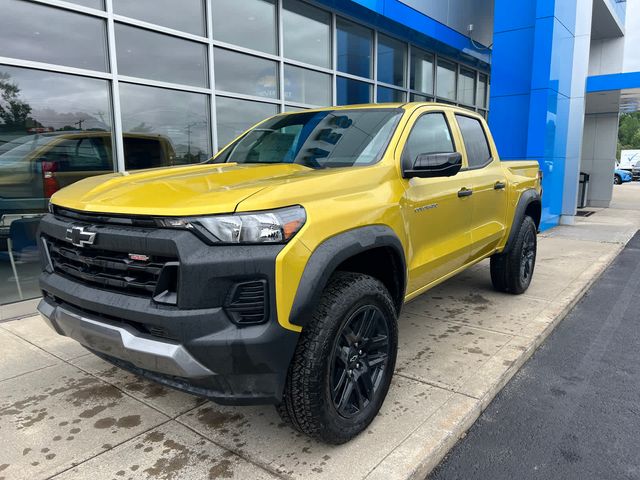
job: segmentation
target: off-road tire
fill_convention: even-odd
[[[325,443],[340,444],[348,441],[366,429],[377,414],[387,394],[393,373],[397,352],[397,314],[389,292],[380,281],[368,275],[337,271],[328,282],[318,306],[308,324],[303,329],[289,369],[282,401],[276,408],[282,419],[299,431]],[[385,327],[388,334],[388,355],[377,377],[377,388],[366,405],[354,415],[348,418],[340,414],[331,393],[336,372],[335,367],[340,361],[334,356],[334,352],[344,352],[345,347],[340,344],[345,338],[346,325],[351,325],[355,316],[368,309],[376,310],[376,323]],[[365,361],[357,366],[362,369]]]
[[[619,185],[622,184],[622,179],[620,175],[616,174],[614,174],[614,183],[615,185]]]
[[[490,269],[492,284],[497,291],[514,294],[523,294],[529,286],[534,272],[537,244],[536,235],[537,231],[535,223],[531,217],[525,216],[520,224],[516,233],[515,240],[509,251],[494,255],[490,258]]]

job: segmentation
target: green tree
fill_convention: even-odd
[[[10,75],[0,72],[0,120],[8,127],[13,127],[24,128],[26,122],[32,110],[31,106],[19,98],[20,89],[16,83],[10,80]]]
[[[617,158],[620,158],[620,151],[628,149],[640,149],[640,112],[634,112],[632,113],[623,113],[620,115],[618,135],[618,147]]]

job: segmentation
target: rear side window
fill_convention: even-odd
[[[127,170],[144,169],[165,166],[169,165],[168,159],[164,158],[160,141],[153,139],[141,137],[130,137],[124,136],[124,150],[126,166]]]
[[[479,120],[462,115],[455,115],[460,128],[465,146],[469,168],[479,168],[484,166],[489,163],[491,159],[491,155],[486,135]]]
[[[440,113],[430,113],[421,116],[415,123],[408,137],[403,154],[403,162],[411,162],[415,161],[416,157],[421,154],[446,153],[453,153],[455,150],[450,130],[444,114]]]

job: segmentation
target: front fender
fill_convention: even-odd
[[[331,237],[320,244],[312,253],[305,267],[295,295],[294,302],[290,312],[289,323],[303,327],[307,324],[319,302],[325,287],[330,277],[341,263],[353,256],[374,248],[385,247],[392,249],[401,263],[400,268],[402,274],[398,280],[402,283],[399,289],[401,293],[397,308],[401,305],[406,286],[406,261],[401,241],[390,227],[383,225],[373,225],[353,229]]]

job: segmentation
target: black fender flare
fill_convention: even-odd
[[[289,317],[290,323],[304,327],[312,315],[320,299],[326,285],[330,277],[341,263],[350,258],[365,251],[381,247],[391,248],[396,254],[401,264],[399,268],[402,274],[399,279],[402,283],[399,288],[400,300],[395,299],[398,314],[403,301],[406,287],[406,263],[403,246],[399,238],[390,227],[383,225],[371,225],[346,231],[324,240],[313,252],[308,260],[299,283]]]
[[[521,194],[516,207],[508,239],[505,247],[502,253],[510,251],[517,235],[517,226],[521,223],[524,218],[527,207],[531,204],[538,202],[541,206],[541,195],[536,189],[527,189]]]

